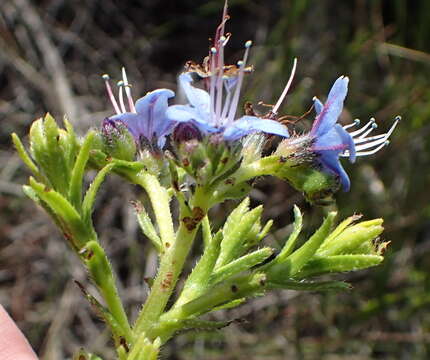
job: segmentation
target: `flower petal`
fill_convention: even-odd
[[[209,118],[210,104],[210,97],[209,93],[202,89],[196,88],[191,85],[192,81],[193,81],[192,77],[190,73],[184,73],[179,76],[179,82],[186,95],[187,98],[190,104],[196,108],[201,114],[204,118],[206,113]]]
[[[322,102],[315,96],[313,99],[314,103],[314,107],[317,115],[319,115],[322,110],[323,110],[324,106]]]
[[[137,112],[143,121],[139,124],[142,135],[149,139],[163,135],[172,126],[171,121],[166,118],[166,111],[168,107],[168,99],[174,96],[174,92],[168,89],[158,89],[148,93],[134,104]]]
[[[145,121],[142,117],[141,115],[133,113],[124,113],[116,115],[110,117],[109,120],[111,120],[115,122],[118,121],[122,122],[127,128],[133,136],[138,143],[140,136],[141,134],[142,136],[142,131],[141,124]]]
[[[283,125],[277,121],[266,119],[262,119],[257,117],[251,116],[244,116],[233,122],[233,123],[225,129],[224,134],[224,138],[227,140],[236,140],[251,133],[256,132],[261,132],[268,133],[285,137],[289,137],[288,129]]]
[[[323,166],[323,168],[333,173],[338,176],[340,181],[342,185],[342,189],[346,192],[350,190],[350,180],[347,174],[343,168],[339,160],[339,152],[335,150],[330,151],[325,151],[320,153],[320,161]]]
[[[335,82],[332,87],[330,91],[326,102],[322,110],[318,114],[313,124],[311,131],[311,135],[322,135],[332,128],[337,121],[342,111],[343,107],[343,103],[348,91],[348,84],[349,80],[348,77],[340,76]]]
[[[349,159],[351,163],[354,163],[356,159],[356,153],[355,144],[353,139],[349,133],[339,124],[336,124],[334,128],[335,128],[339,135],[342,139],[343,144],[347,145],[347,150],[349,150]]]

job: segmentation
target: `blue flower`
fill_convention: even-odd
[[[136,140],[136,144],[147,143],[163,148],[166,140],[166,136],[172,132],[177,122],[166,117],[166,111],[168,107],[168,99],[174,97],[174,91],[167,89],[158,89],[148,93],[143,97],[134,102],[131,96],[130,86],[128,83],[126,74],[124,69],[122,69],[123,75],[123,81],[119,82],[119,105],[115,98],[109,83],[109,78],[106,74],[104,77],[109,97],[117,114],[105,119],[105,122],[120,122],[124,124]],[[126,108],[124,98],[123,89],[125,89],[129,111]]]
[[[323,169],[334,174],[339,177],[343,190],[347,192],[350,188],[350,179],[340,163],[340,157],[349,157],[350,162],[354,162],[357,156],[364,156],[373,154],[389,143],[388,138],[394,130],[400,119],[398,115],[389,131],[385,134],[368,137],[367,135],[378,126],[373,118],[361,128],[352,132],[347,132],[346,130],[361,123],[358,119],[352,124],[343,127],[337,122],[343,108],[343,104],[347,94],[349,78],[342,76],[336,80],[331,89],[324,105],[318,98],[314,97],[314,106],[317,115],[313,124],[311,131],[308,135],[312,140],[311,151],[317,155],[317,161],[322,165]]]
[[[249,40],[245,45],[246,49],[244,59],[238,63],[238,67],[224,65],[223,54],[223,49],[228,40],[223,34],[223,30],[217,33],[214,45],[211,49],[208,68],[205,74],[204,82],[208,91],[193,86],[193,72],[185,72],[179,76],[179,83],[190,103],[186,105],[174,105],[169,107],[167,111],[167,117],[173,121],[179,122],[192,123],[204,134],[221,134],[226,141],[234,141],[254,132],[262,132],[287,137],[289,136],[287,128],[279,122],[269,119],[263,119],[256,116],[245,116],[235,119],[239,100],[240,92],[245,72],[247,72],[246,63],[251,42]]]

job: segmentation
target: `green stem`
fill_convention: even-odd
[[[280,157],[276,155],[271,155],[273,156],[268,156],[241,167],[233,174],[234,182],[231,184],[239,184],[260,176],[267,175],[275,173],[280,166],[285,166],[285,163],[280,162]],[[232,185],[230,184],[223,183],[217,187],[213,193],[213,199],[212,204],[215,204],[225,193],[229,191]]]
[[[145,172],[141,172],[134,176],[132,180],[143,187],[149,196],[157,222],[163,247],[168,247],[172,245],[175,239],[173,223],[169,204],[170,198],[166,189],[161,186],[158,180],[155,176]]]
[[[182,207],[180,215],[180,224],[175,241],[166,249],[164,255],[162,256],[160,266],[149,295],[140,314],[134,326],[135,333],[138,334],[143,332],[148,333],[152,326],[155,325],[164,310],[171,295],[174,289],[192,245],[197,231],[201,221],[207,211],[208,198],[203,189],[197,188],[193,199],[190,201],[192,210]],[[160,210],[155,210],[157,219],[166,215],[162,213],[156,213]]]
[[[165,325],[159,327],[158,332],[156,329],[150,337],[159,337],[166,341],[170,338],[177,329],[176,324],[182,320],[209,312],[217,306],[242,298],[247,297],[265,289],[265,275],[260,273],[253,273],[238,276],[233,279],[228,280],[217,285],[203,295],[179,307],[172,309],[160,317],[159,324]]]
[[[89,241],[85,247],[85,251],[82,255],[90,272],[92,278],[98,287],[109,310],[121,328],[123,334],[114,334],[117,335],[123,335],[129,344],[133,341],[133,334],[129,324],[127,316],[118,293],[112,268],[109,262],[106,254],[103,248],[95,241]]]

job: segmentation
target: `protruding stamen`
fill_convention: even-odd
[[[271,111],[273,113],[272,114],[276,115],[279,108],[284,99],[287,94],[293,80],[295,73],[297,65],[297,58],[294,58],[293,67],[291,71],[289,79],[282,93],[277,102]]]
[[[355,119],[353,123],[343,126],[344,129],[346,130],[352,127],[359,126],[361,121],[359,120],[361,119]]]
[[[370,129],[369,129],[359,136],[358,135],[358,139],[362,139],[366,137],[369,134],[375,129],[378,128],[378,124],[377,126],[376,122],[373,122],[370,127]]]
[[[131,86],[128,82],[128,81],[125,69],[126,68],[122,67],[122,73],[125,90],[129,106],[131,112],[137,113],[136,112],[134,102],[131,95]]]
[[[383,148],[389,145],[390,141],[388,140],[387,140],[374,149],[373,150],[357,152],[356,155],[357,156],[367,156],[372,155],[376,153]]]
[[[117,85],[119,88],[119,100],[122,112],[124,113],[127,112],[125,106],[123,94],[124,83],[121,79],[121,81],[118,81]]]
[[[230,106],[231,99],[231,95],[232,93],[227,84],[225,87],[227,95],[226,95],[222,112],[221,117],[221,119],[225,119],[227,116],[227,112]],[[227,76],[226,78],[228,79]]]
[[[245,52],[244,57],[241,64],[239,69],[238,80],[235,89],[233,97],[228,113],[228,117],[226,122],[227,124],[231,124],[234,119],[236,112],[239,100],[240,92],[243,81],[244,75],[244,71],[245,69],[250,47],[253,43],[251,41],[247,41],[245,44],[245,48],[246,48]]]
[[[387,133],[379,135],[366,138],[361,136],[358,138],[353,139],[356,146],[356,156],[365,156],[374,154],[384,147],[388,145],[389,141],[388,139],[391,135],[395,129],[401,118],[400,116],[396,116],[395,120],[393,124]],[[346,151],[339,155],[345,157],[349,157],[349,151]],[[367,149],[371,149],[373,150],[363,151]],[[376,125],[372,117],[373,123]],[[369,122],[366,126],[368,127]]]
[[[101,76],[105,82],[106,87],[108,95],[109,98],[113,106],[115,111],[117,114],[121,114],[121,112],[112,90],[109,80],[110,80],[110,76],[107,74],[105,74]]]
[[[361,134],[362,133],[368,129],[374,122],[375,124],[375,119],[373,118],[371,118],[369,122],[368,122],[361,128],[355,131],[350,133],[351,136],[354,137]]]
[[[222,103],[223,87],[224,65],[224,43],[226,39],[222,32],[219,41],[219,51],[217,65],[217,71],[218,71],[216,83],[216,91],[215,114],[215,121],[216,125],[220,125],[222,121],[221,116]]]
[[[216,79],[215,72],[216,64],[215,66],[216,59],[217,49],[214,47],[211,48],[210,63],[210,75],[211,73],[210,80],[210,108],[211,114],[215,114],[215,85]]]

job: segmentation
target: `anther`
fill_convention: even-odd
[[[403,118],[399,115],[398,115],[395,117],[395,121],[399,121]]]
[[[359,119],[355,119],[354,122],[355,126],[359,126],[361,122],[361,120]]]
[[[212,47],[211,50],[212,54],[216,54],[217,53],[217,49],[214,47]]]
[[[241,60],[240,59],[237,63],[237,67],[238,65],[239,67],[243,65],[245,63]]]
[[[252,46],[252,42],[253,41],[250,40],[246,41],[245,46],[245,48],[248,48]]]
[[[117,86],[119,87],[123,87],[124,85],[124,84],[123,80],[121,80],[117,82]]]
[[[107,74],[103,74],[102,76],[103,80],[107,81],[110,80],[110,76]]]
[[[378,127],[378,124],[374,122],[374,124],[373,122],[371,126],[374,130],[375,129]]]

